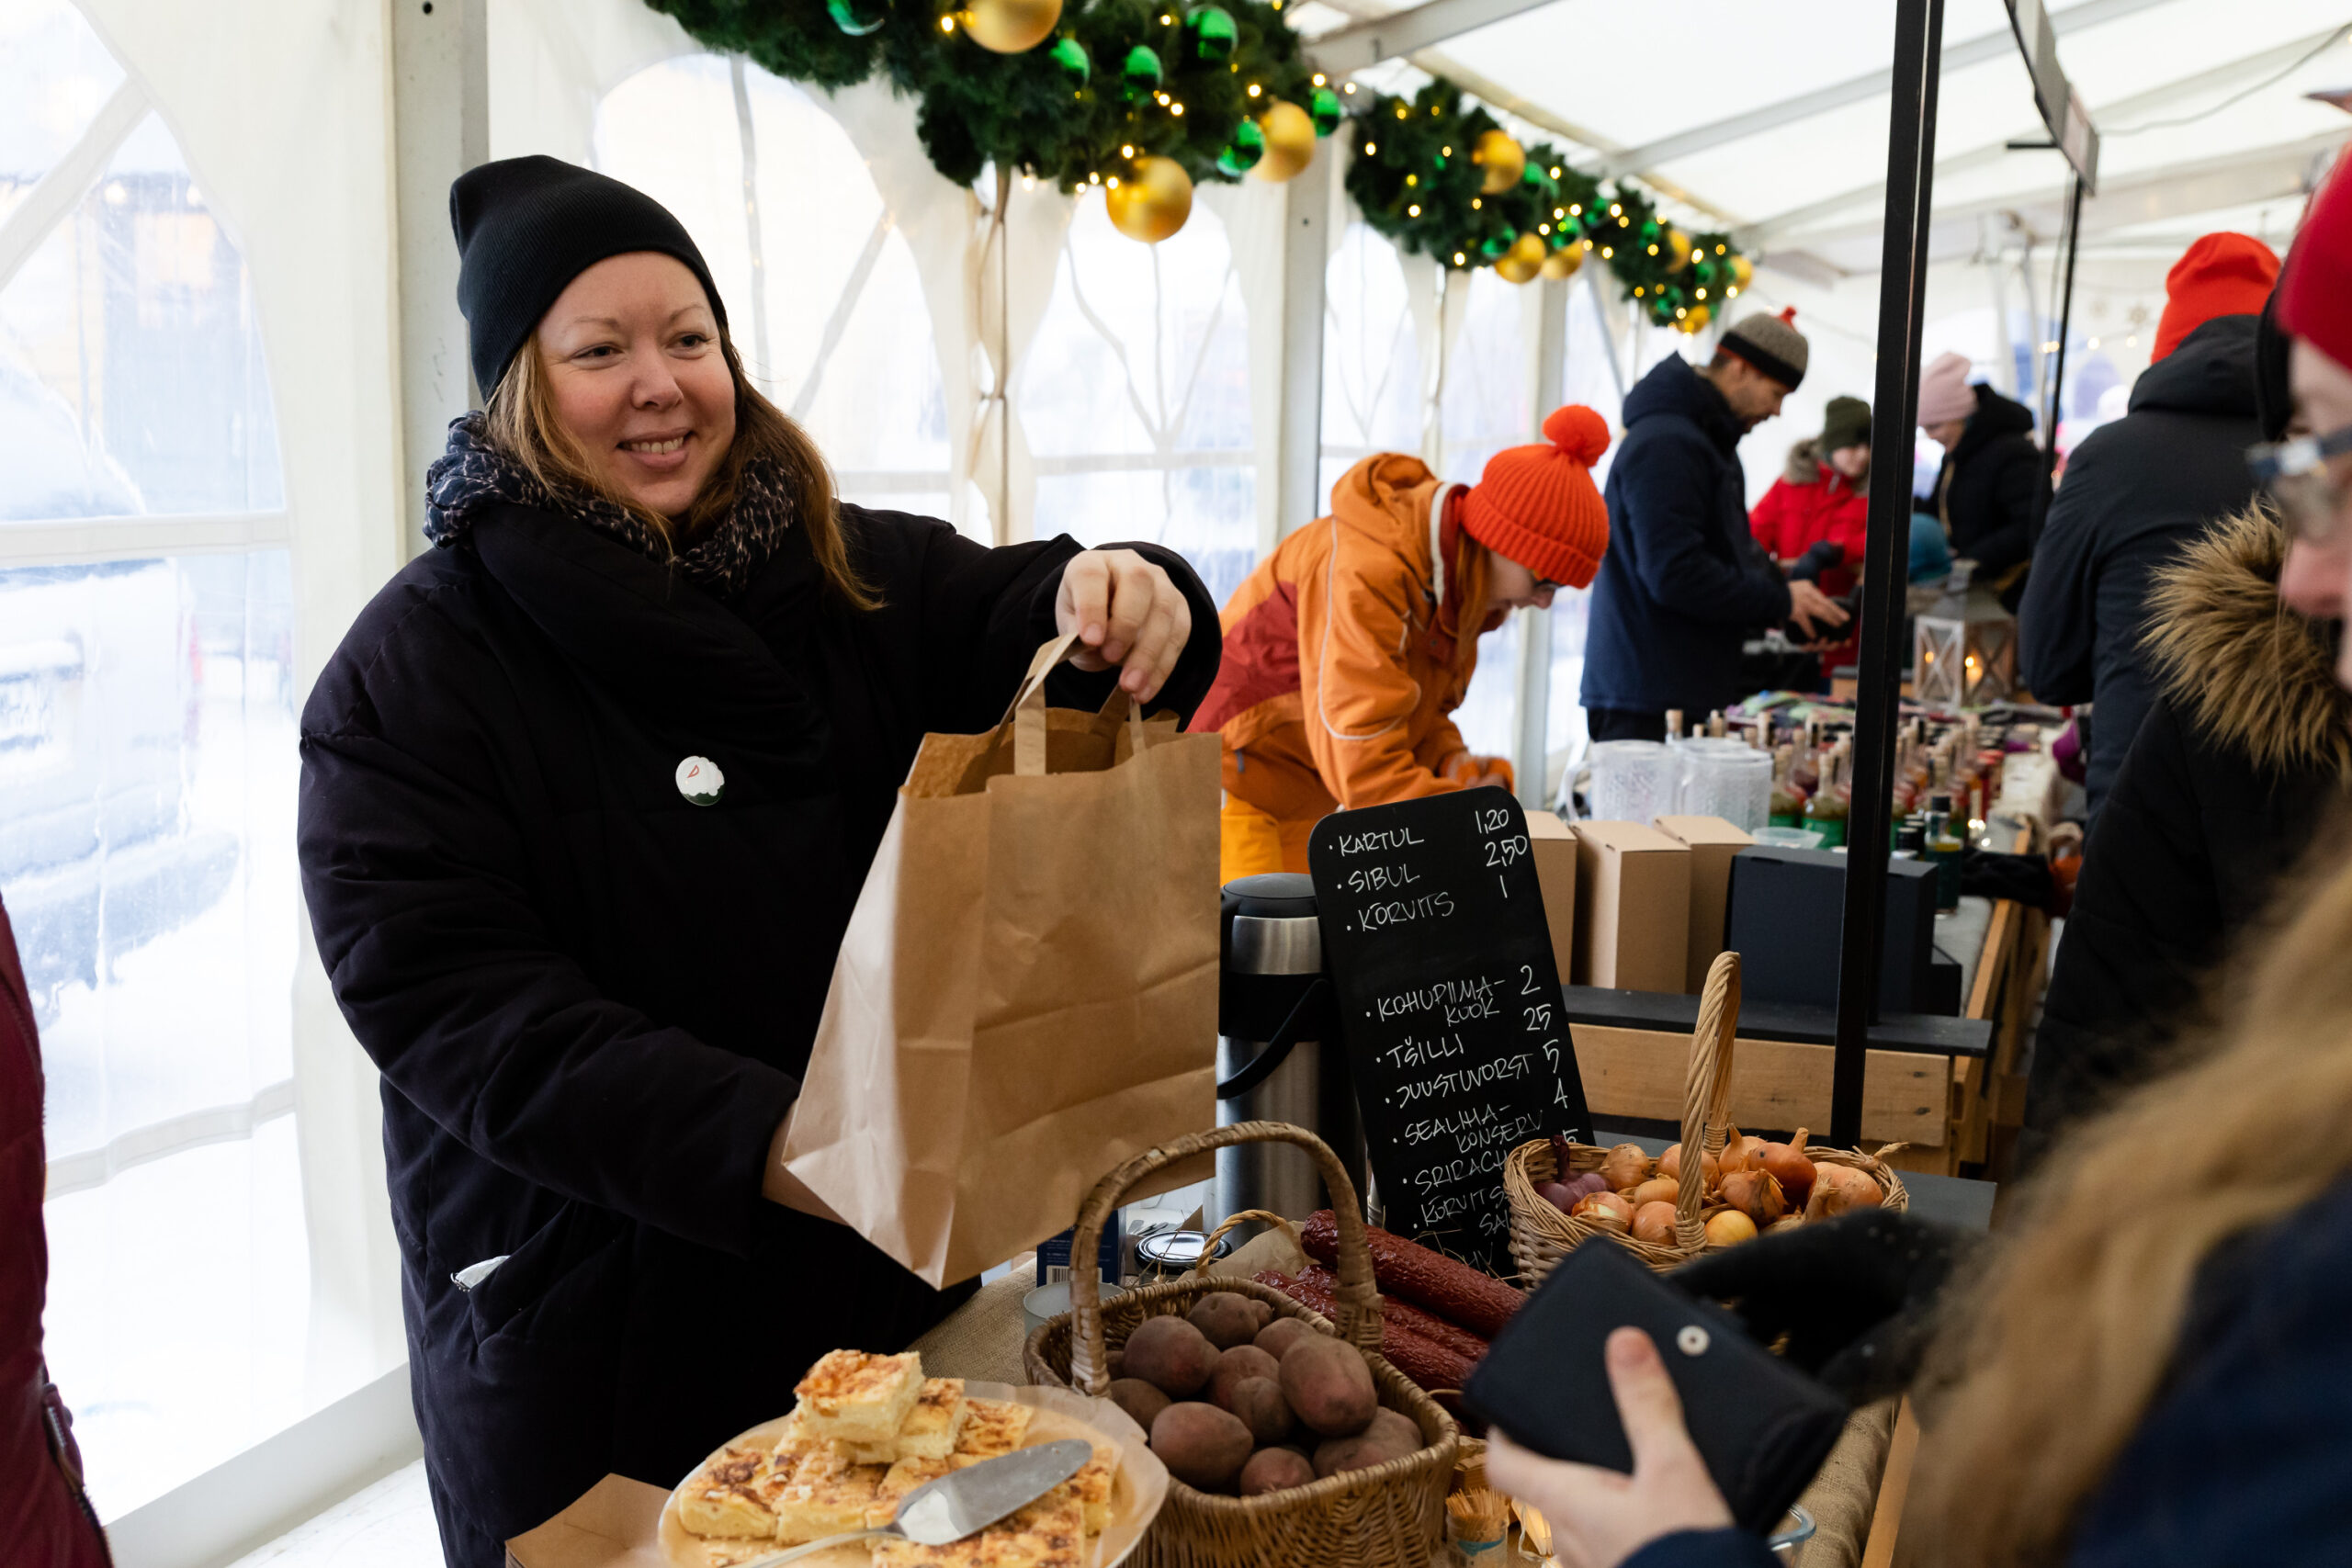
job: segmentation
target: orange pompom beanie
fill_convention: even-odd
[[[1463,525],[1473,538],[1545,581],[1579,588],[1589,586],[1608,545],[1609,532],[1607,509],[1589,471],[1611,441],[1608,424],[1601,415],[1586,405],[1566,405],[1553,412],[1543,423],[1545,443],[1505,449],[1489,459],[1477,484],[1470,488],[1464,501]]]

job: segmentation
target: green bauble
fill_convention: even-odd
[[[1260,162],[1265,151],[1265,136],[1254,120],[1243,118],[1237,125],[1232,141],[1220,153],[1216,161],[1218,168],[1227,175],[1238,177],[1247,173]]]
[[[1532,158],[1526,162],[1521,176],[1521,183],[1534,188],[1543,198],[1549,200],[1556,197],[1558,188],[1557,184],[1538,162]]]
[[[1481,243],[1478,248],[1481,254],[1489,260],[1497,259],[1509,252],[1518,238],[1515,231],[1506,227]]]
[[[1184,26],[1198,60],[1214,63],[1223,63],[1229,59],[1237,44],[1237,28],[1231,16],[1219,6],[1210,5],[1193,11],[1186,17]]]
[[[1663,232],[1662,225],[1654,219],[1646,219],[1640,224],[1639,231],[1640,237],[1645,245],[1661,243]]]
[[[1328,85],[1313,89],[1309,112],[1317,137],[1329,137],[1339,126],[1345,117],[1339,94]]]
[[[1091,78],[1091,60],[1083,45],[1073,37],[1064,36],[1057,40],[1049,52],[1049,57],[1077,86],[1083,87]],[[831,0],[837,5],[841,0]]]
[[[860,37],[873,33],[884,25],[888,14],[885,0],[827,0],[828,14],[840,31],[848,36]]]
[[[1158,90],[1164,75],[1159,55],[1150,47],[1138,44],[1129,50],[1123,63],[1121,75],[1123,87],[1130,100],[1147,96]]]

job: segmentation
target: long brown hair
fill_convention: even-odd
[[[514,356],[488,401],[486,429],[490,440],[553,493],[585,491],[629,511],[676,550],[727,516],[735,505],[746,467],[761,459],[772,464],[793,503],[795,525],[806,529],[813,556],[832,592],[852,609],[873,610],[881,603],[849,558],[829,466],[805,431],[751,384],[732,341],[722,329],[718,340],[736,393],[736,430],[731,445],[685,512],[674,519],[661,514],[609,487],[557,413],[551,382],[541,367],[537,333]]]
[[[2290,1214],[2352,1168],[2352,872],[2341,822],[2329,832],[2277,906],[2296,912],[2280,931],[2261,932],[2263,952],[2217,1036],[2185,1049],[2174,1069],[2072,1134],[2021,1195],[2026,1213],[1978,1283],[1948,1306],[1948,1328],[1923,1389],[1928,1429],[1904,1536],[1921,1562],[1956,1568],[2031,1568],[2063,1560],[2080,1514],[2145,1416],[2174,1361],[2198,1269],[2221,1243]]]

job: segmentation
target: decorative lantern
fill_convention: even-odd
[[[1946,596],[1916,618],[1913,684],[1916,700],[1935,709],[1977,708],[2009,699],[2016,691],[2016,622],[1990,589],[1978,584]]]

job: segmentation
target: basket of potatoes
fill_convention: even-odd
[[[1107,1217],[1134,1184],[1162,1168],[1208,1150],[1250,1142],[1286,1141],[1308,1151],[1321,1170],[1339,1224],[1337,1325],[1255,1280],[1192,1277],[1140,1288],[1105,1305],[1091,1270],[1071,1275],[1072,1310],[1040,1325],[1023,1348],[1029,1382],[1114,1399],[1139,1421],[1171,1478],[1165,1503],[1130,1562],[1154,1568],[1210,1568],[1239,1563],[1314,1563],[1319,1568],[1419,1568],[1443,1549],[1444,1497],[1454,1472],[1458,1431],[1451,1416],[1380,1355],[1381,1306],[1357,1194],[1341,1163],[1314,1134],[1289,1124],[1254,1121],[1188,1136],[1135,1157],[1099,1181],[1078,1213],[1072,1257],[1091,1257]]]
[[[1680,1141],[1654,1160],[1636,1144],[1608,1148],[1543,1138],[1520,1145],[1507,1156],[1502,1176],[1510,1211],[1510,1246],[1528,1290],[1540,1284],[1566,1252],[1597,1236],[1623,1245],[1661,1272],[1710,1250],[1858,1207],[1907,1208],[1907,1193],[1894,1169],[1877,1157],[1854,1151],[1806,1147],[1802,1129],[1788,1145],[1740,1135],[1728,1121],[1730,1078],[1740,997],[1739,954],[1726,952],[1713,961],[1703,991],[1690,1063]],[[1699,1149],[1695,1179],[1688,1151]]]

